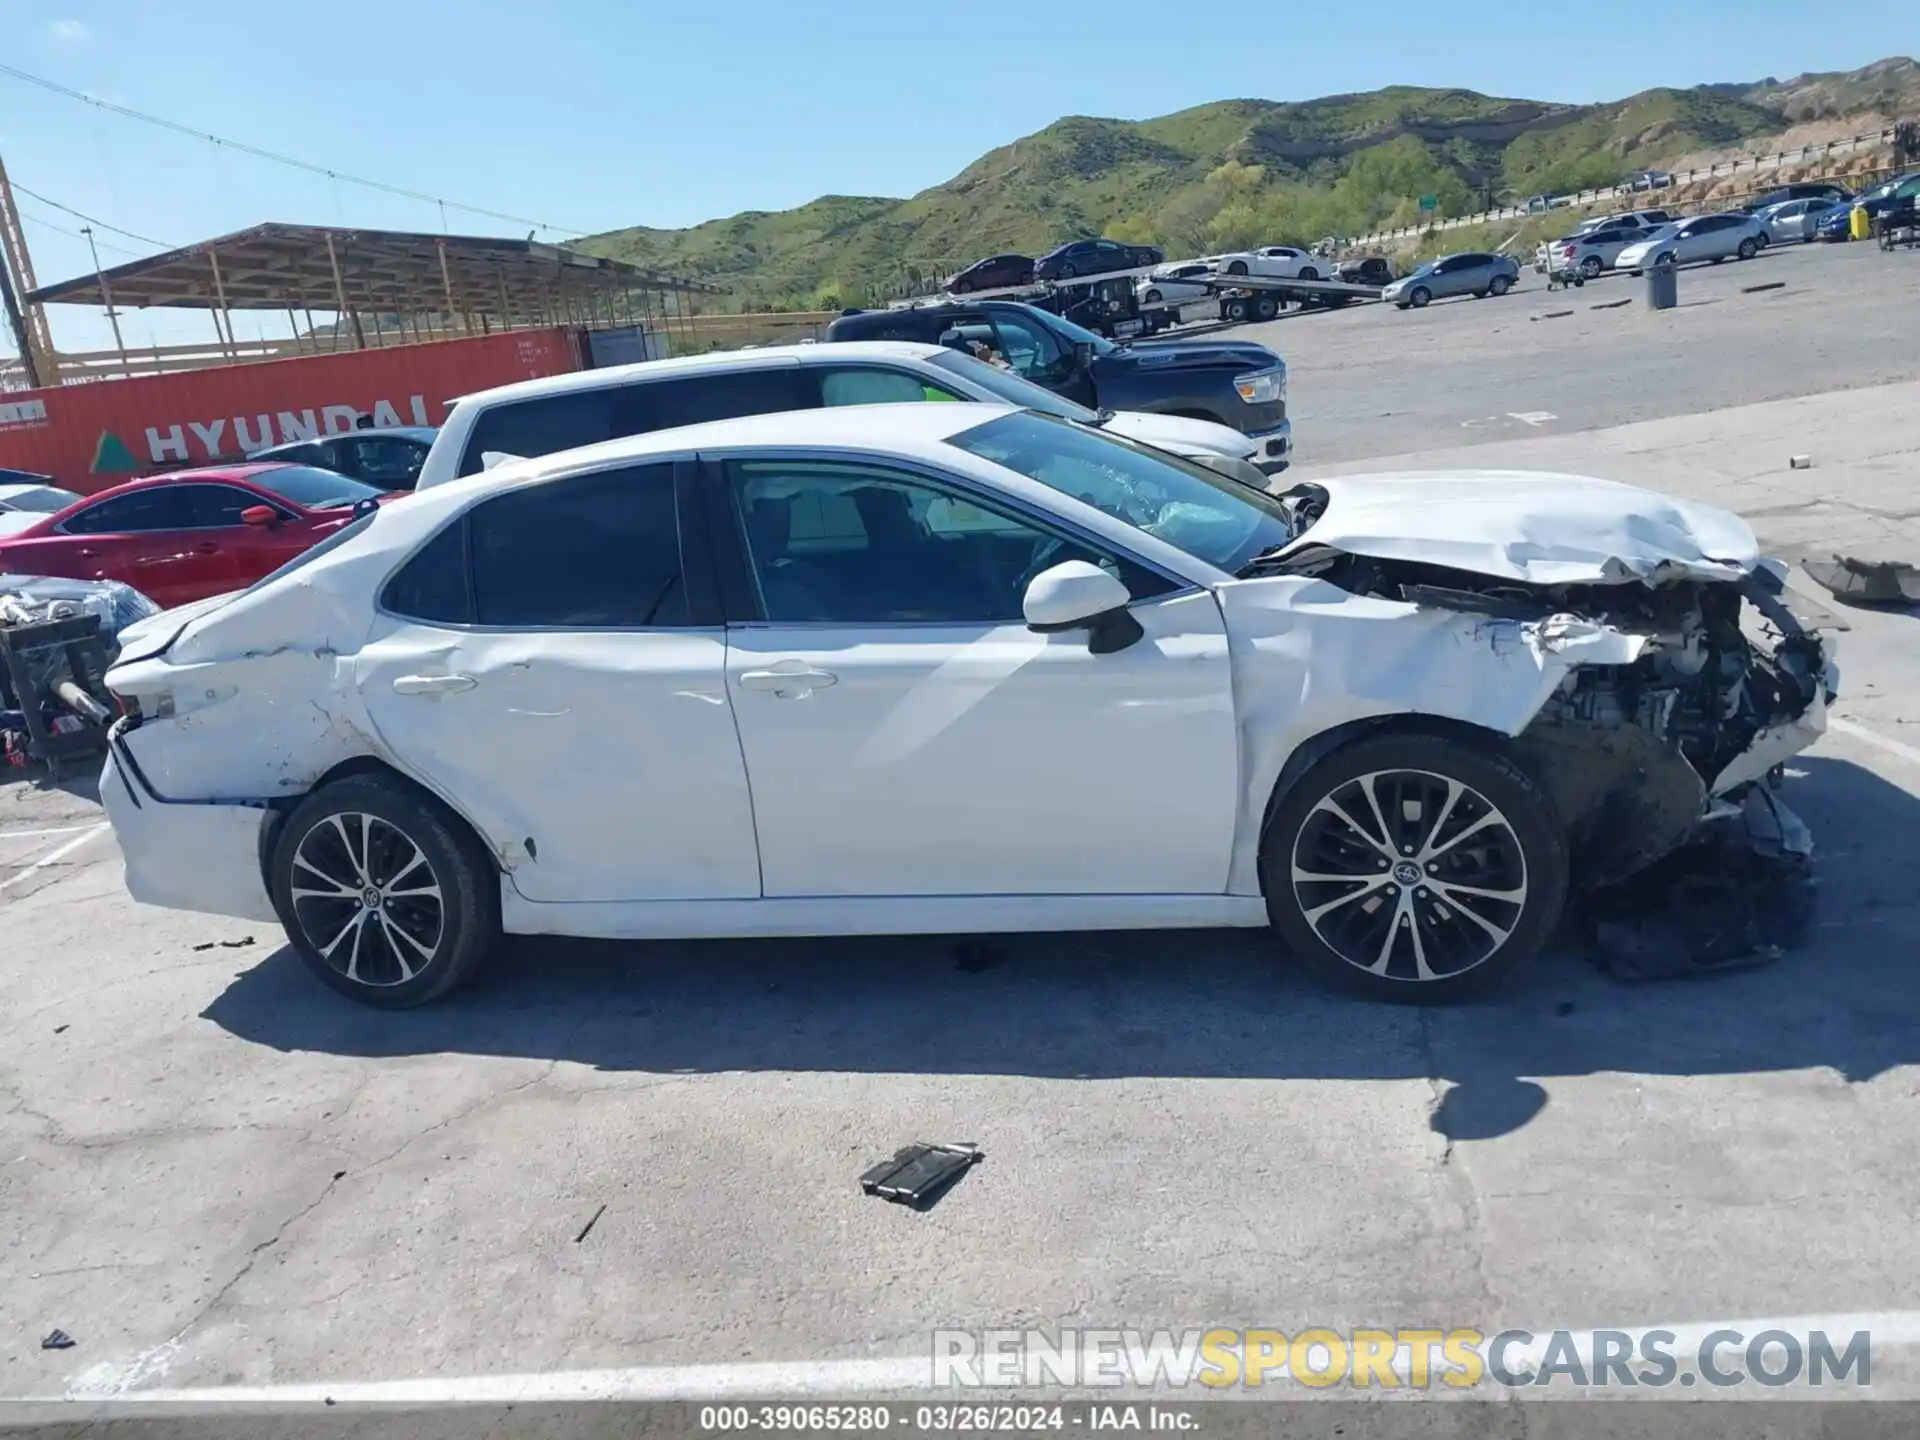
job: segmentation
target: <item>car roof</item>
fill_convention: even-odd
[[[461,396],[454,403],[463,406],[489,405],[581,391],[650,382],[699,373],[778,368],[789,365],[835,363],[857,358],[912,359],[938,355],[943,347],[919,342],[891,340],[836,342],[830,348],[815,344],[797,344],[660,359],[520,381]]]
[[[48,490],[62,491],[68,493],[65,488],[54,483],[51,479],[38,482],[26,483],[0,483],[0,501],[12,496]]]
[[[932,457],[941,453],[935,448],[952,436],[1007,414],[1019,413],[1020,407],[994,403],[917,402],[846,406],[771,412],[642,433],[540,457],[519,459],[429,489],[421,498],[452,492],[468,495],[568,471],[664,456],[742,448],[808,447]]]
[[[140,477],[95,493],[83,498],[94,499],[132,489],[191,482],[251,482],[264,473],[292,468],[316,468],[312,467],[295,467],[288,462],[274,461],[260,461],[191,468]]]
[[[381,426],[330,433],[299,440],[289,440],[250,452],[253,457],[271,456],[289,448],[334,439],[373,435],[402,437],[430,444],[437,434],[437,427],[407,425],[403,426]]]

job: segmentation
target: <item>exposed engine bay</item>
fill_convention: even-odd
[[[1550,644],[1557,628],[1597,623],[1639,642],[1632,663],[1573,668],[1514,745],[1514,754],[1550,793],[1567,824],[1576,886],[1592,890],[1631,875],[1683,844],[1717,798],[1735,798],[1753,783],[1777,777],[1779,764],[1817,735],[1837,683],[1828,643],[1814,627],[1847,628],[1820,604],[1785,588],[1782,571],[1765,562],[1736,581],[1693,578],[1545,586],[1399,559],[1379,559],[1312,544],[1311,526],[1327,503],[1321,487],[1305,483],[1278,497],[1308,543],[1288,554],[1285,572],[1313,576],[1354,594],[1479,615]]]

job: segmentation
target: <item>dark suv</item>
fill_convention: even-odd
[[[977,343],[1000,355],[1015,373],[1092,409],[1180,415],[1228,425],[1260,443],[1256,464],[1273,471],[1290,459],[1291,429],[1286,406],[1286,367],[1281,358],[1265,346],[1243,341],[1192,340],[1115,344],[1059,316],[1023,303],[990,300],[845,313],[829,325],[826,341],[903,340],[947,345],[966,351]]]

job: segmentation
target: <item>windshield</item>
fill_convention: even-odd
[[[1068,495],[1232,574],[1253,557],[1290,539],[1288,514],[1277,500],[1197,465],[1103,431],[1088,430],[1050,415],[1022,410],[955,435],[946,442]]]
[[[49,514],[56,513],[82,498],[75,493],[52,487],[34,487],[0,494],[0,509]]]
[[[1087,424],[1096,424],[1099,418],[1093,411],[1013,373],[950,349],[943,349],[940,354],[928,357],[932,364],[958,375],[1016,406],[1039,411]]]
[[[375,499],[385,492],[334,472],[307,466],[286,466],[259,472],[250,477],[253,483],[306,509],[327,509],[349,507],[363,500]]]

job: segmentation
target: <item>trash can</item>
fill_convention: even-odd
[[[1650,265],[1646,270],[1646,305],[1652,309],[1663,309],[1676,307],[1677,301],[1676,265],[1669,262]]]
[[[1871,219],[1868,212],[1864,206],[1857,205],[1851,208],[1849,220],[1849,236],[1852,241],[1861,241],[1871,238]]]

